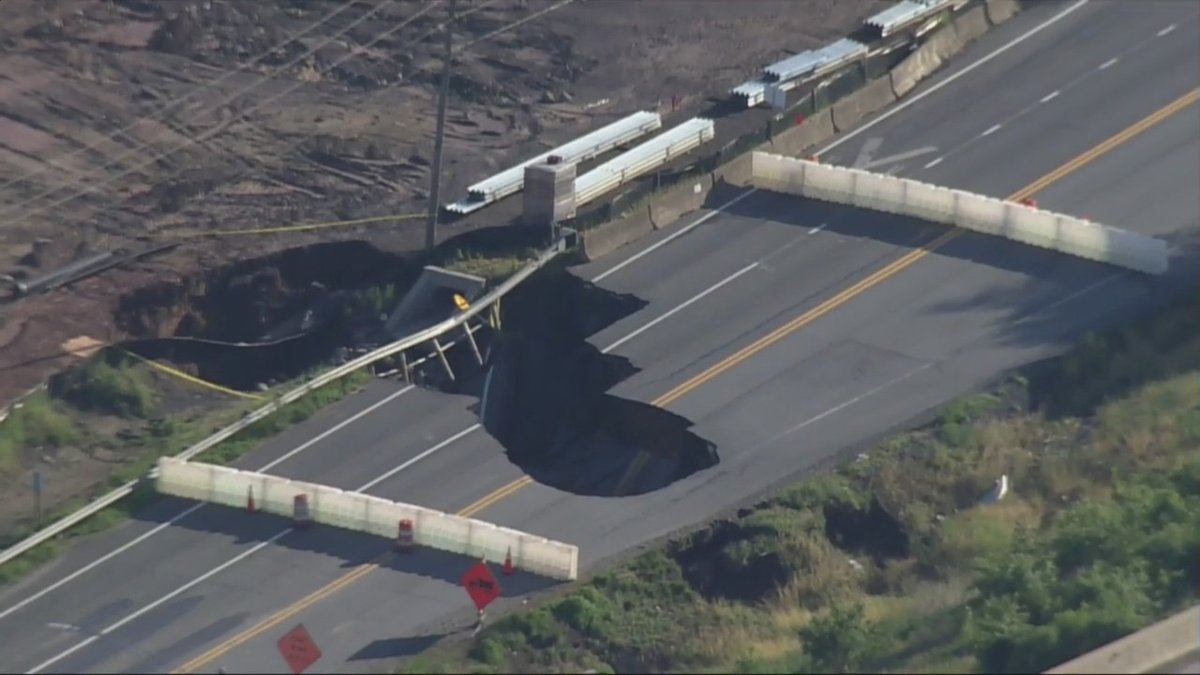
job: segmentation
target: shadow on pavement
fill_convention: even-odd
[[[469,557],[420,547],[409,553],[395,552],[393,540],[368,534],[317,524],[301,529],[294,528],[291,519],[269,514],[248,512],[218,505],[208,505],[178,522],[174,526],[227,537],[248,548],[284,533],[267,546],[323,556],[340,562],[339,567],[347,571],[369,564],[407,574],[413,574],[458,585],[463,574],[478,561]],[[537,591],[556,585],[557,581],[518,571],[511,576],[503,575],[499,565],[491,564],[491,568],[507,598]],[[143,520],[143,513],[134,516]]]
[[[931,300],[914,295],[912,302],[924,304],[918,311],[927,314],[979,313],[995,317],[977,339],[1008,348],[1045,350],[1043,360],[1072,347],[1089,334],[1122,326],[1137,327],[1172,303],[1198,302],[1200,234],[1192,230],[1159,237],[1167,242],[1171,260],[1167,274],[1150,275],[996,237],[967,232],[932,223],[872,211],[769,192],[758,192],[726,210],[731,214],[811,229],[821,227],[824,233],[894,245],[896,249],[854,270],[860,279],[950,231],[963,233],[936,248],[931,255],[973,262],[1014,274],[1011,278],[991,286],[950,276],[940,282],[952,292],[939,294],[945,300]],[[1064,385],[1040,366],[1040,361],[1021,368],[1021,374],[1029,380],[1031,403],[1049,415],[1087,413],[1078,408],[1079,396],[1064,393]],[[1129,372],[1106,384],[1105,391],[1120,393],[1163,374]],[[1157,332],[1195,333],[1195,322],[1182,313],[1176,322],[1158,323]],[[1112,369],[1099,353],[1089,369]],[[970,289],[955,290],[956,282],[971,282]],[[1169,344],[1171,335],[1156,335]]]
[[[376,640],[368,644],[349,657],[348,661],[359,661],[384,659],[411,656],[421,653],[441,640],[447,634],[431,634],[419,636],[391,638]]]
[[[605,497],[635,495],[659,490],[720,462],[715,445],[691,432],[692,421],[646,402],[613,396],[607,392],[641,370],[626,358],[601,352],[588,338],[645,307],[647,302],[632,295],[616,293],[581,279],[568,270],[556,269],[532,278],[505,299],[504,333],[490,367],[487,401],[482,416],[486,430],[504,446],[510,460],[537,482],[571,494]]]
[[[144,673],[167,672],[180,661],[180,655],[199,653],[203,648],[215,644],[224,637],[231,635],[241,626],[247,623],[251,615],[247,612],[241,612],[215,620],[181,640],[155,651],[132,665],[127,672],[134,673]]]

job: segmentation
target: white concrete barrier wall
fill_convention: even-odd
[[[759,152],[752,156],[752,175],[755,186],[762,189],[907,216],[962,228],[1150,274],[1163,274],[1168,268],[1168,248],[1162,240],[1017,203],[929,184],[914,180]]]
[[[256,509],[285,517],[293,516],[294,497],[306,494],[312,520],[318,523],[393,539],[397,538],[400,519],[413,521],[413,539],[417,545],[502,564],[510,550],[514,568],[560,580],[575,580],[578,575],[578,547],[477,520],[355,492],[231,468],[164,457],[158,461],[157,491],[164,494],[242,509],[246,508],[249,491],[252,487]]]

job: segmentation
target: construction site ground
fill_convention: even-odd
[[[4,0],[0,5],[0,275],[29,279],[91,254],[139,250],[177,240],[180,246],[48,293],[0,304],[0,407],[105,346],[130,338],[188,335],[253,340],[270,325],[273,298],[304,282],[303,274],[273,270],[280,252],[334,242],[365,241],[383,251],[403,256],[424,244],[423,217],[295,232],[242,233],[247,230],[426,212],[433,151],[445,5],[425,0]],[[841,38],[890,2],[873,0],[459,0],[441,202],[457,201],[472,182],[639,109],[670,113],[673,96],[683,104],[665,123],[695,114],[773,61]],[[61,489],[48,493],[45,509],[78,496],[136,457],[120,457],[120,443],[110,443],[105,461],[83,460],[87,448],[59,447],[51,467],[40,448],[27,447],[0,469],[0,493],[15,503],[0,509],[0,533],[28,502],[31,471],[49,471]],[[247,273],[275,273],[253,321],[232,322],[211,295],[210,276],[232,265]],[[439,230],[439,239],[502,222],[502,214],[488,208]],[[354,267],[356,249],[331,249],[321,267]],[[222,397],[208,394],[187,400],[190,408],[222,406]],[[79,422],[102,436],[111,423],[87,414]]]

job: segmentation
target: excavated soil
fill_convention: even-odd
[[[219,231],[424,211],[434,127],[441,9],[421,0],[343,2],[332,0],[4,0],[0,10],[0,274],[37,274],[88,253],[172,240],[174,233]],[[547,0],[459,0],[462,21],[447,131],[445,197],[452,198],[473,182],[512,162],[636,109],[662,109],[678,93],[685,108],[698,108],[771,61],[841,36],[887,3],[882,0],[776,0],[639,2],[634,0],[580,0],[560,6]],[[6,401],[78,359],[61,345],[79,337],[108,343],[127,335],[115,319],[117,298],[142,286],[175,282],[232,261],[333,240],[366,238],[384,250],[407,251],[421,243],[420,221],[401,221],[357,229],[189,240],[171,253],[108,272],[69,288],[0,309],[0,401]],[[478,218],[442,229],[444,237],[489,221],[486,210]],[[503,33],[488,35],[525,17],[531,20]]]
[[[262,228],[425,212],[435,123],[442,8],[424,0],[3,0],[0,4],[0,278],[29,279],[98,253],[132,251],[177,242],[175,249],[117,267],[52,292],[0,305],[0,406],[108,345],[126,341],[148,355],[176,360],[187,370],[245,389],[290,374],[302,364],[338,356],[337,347],[352,347],[373,326],[362,305],[267,359],[249,358],[251,347],[221,360],[212,350],[159,339],[168,335],[251,342],[281,336],[303,307],[337,304],[352,287],[388,285],[407,272],[387,255],[412,253],[424,242],[420,218],[283,233],[232,234]],[[890,3],[883,0],[654,0],[459,0],[461,16],[447,124],[443,202],[459,197],[467,185],[519,160],[639,109],[669,112],[673,96],[681,99],[683,115],[693,115],[767,63],[838,38]],[[661,432],[656,439],[588,437],[601,447],[691,446],[684,420],[655,418],[644,422]],[[84,492],[104,474],[100,460],[56,463],[54,482],[72,495]],[[440,230],[439,241],[500,222],[486,210]],[[600,396],[598,409],[613,419],[633,419],[652,414]],[[647,467],[651,480],[694,468],[673,458]],[[603,372],[598,354],[584,354],[576,366]],[[197,392],[210,409],[222,400]],[[587,384],[598,392],[607,375]]]

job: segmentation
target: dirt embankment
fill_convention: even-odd
[[[6,0],[0,8],[0,175],[0,274],[34,275],[95,251],[142,247],[180,230],[200,232],[423,211],[433,140],[441,15],[422,0],[346,4],[335,0],[162,0]],[[495,31],[552,6],[541,0],[461,1],[461,26],[447,133],[445,198],[507,164],[635,109],[654,109],[677,94],[696,107],[788,52],[813,47],[837,37],[886,4],[883,0],[812,0],[799,11],[792,0],[721,3],[699,0],[650,3],[627,0],[578,0],[498,35]],[[77,360],[60,346],[76,338],[108,342],[123,337],[115,299],[136,288],[185,278],[229,262],[322,242],[364,237],[384,250],[408,251],[422,240],[419,220],[357,230],[337,229],[296,234],[190,240],[168,255],[113,271],[65,290],[0,309],[0,400],[7,400]]]

